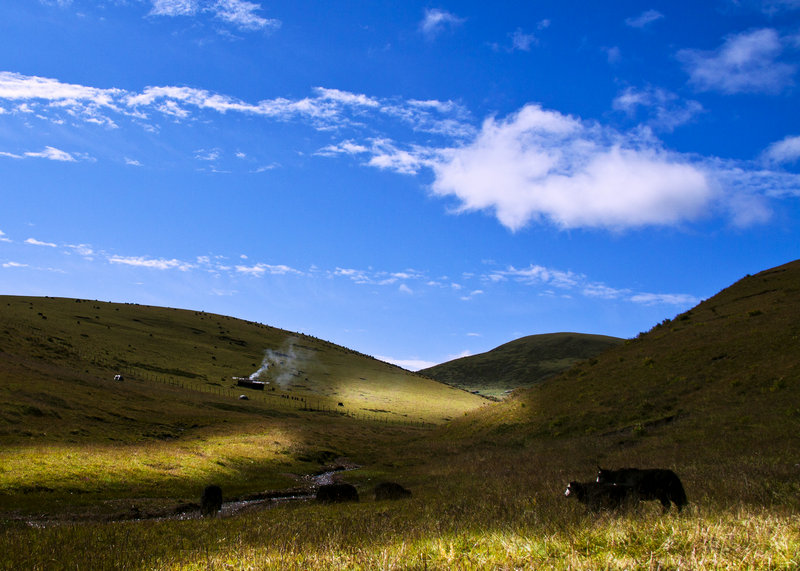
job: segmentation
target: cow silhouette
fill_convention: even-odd
[[[316,498],[317,502],[328,503],[353,502],[359,502],[359,496],[355,487],[350,484],[345,483],[323,484],[317,489]]]
[[[201,498],[201,513],[203,516],[214,517],[218,513],[222,506],[222,489],[217,485],[210,485],[205,488]]]
[[[593,511],[606,510],[616,510],[628,505],[638,502],[638,496],[633,486],[604,483],[571,481],[563,494],[568,497],[573,497]]]
[[[647,469],[627,468],[616,470],[601,469],[598,465],[598,472],[596,482],[602,484],[614,484],[631,486],[635,489],[641,500],[657,500],[661,502],[665,514],[674,502],[679,512],[688,502],[687,497],[683,486],[678,476],[670,469]]]

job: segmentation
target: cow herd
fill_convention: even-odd
[[[593,511],[604,510],[615,510],[628,506],[637,505],[640,501],[659,500],[665,514],[673,504],[679,512],[688,503],[686,494],[679,478],[671,469],[649,469],[627,468],[616,470],[603,469],[598,466],[596,481],[584,482],[571,481],[563,494],[568,497],[573,497]]]
[[[616,510],[637,505],[641,501],[657,500],[661,503],[664,513],[668,512],[674,503],[679,513],[688,502],[686,494],[679,478],[671,469],[649,469],[627,468],[615,470],[604,469],[598,466],[596,480],[584,482],[570,481],[563,495],[575,499],[592,511],[609,510]],[[322,503],[359,502],[358,490],[351,484],[339,482],[319,486],[316,491],[315,500]],[[376,501],[405,499],[412,496],[412,492],[396,482],[382,482],[373,488],[373,496]],[[201,513],[205,516],[215,516],[222,506],[222,491],[218,485],[209,485],[205,489],[201,498]]]

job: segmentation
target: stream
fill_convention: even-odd
[[[301,485],[289,489],[257,493],[234,498],[224,501],[216,517],[229,517],[252,511],[262,510],[278,504],[295,501],[307,501],[315,498],[316,490],[319,486],[331,484],[337,481],[336,475],[342,472],[357,470],[360,466],[348,464],[331,467],[318,473],[296,476]],[[42,528],[83,523],[138,521],[157,521],[198,519],[202,517],[199,503],[178,504],[174,509],[150,513],[141,511],[135,505],[127,512],[104,516],[91,515],[81,516],[74,514],[59,518],[53,518],[46,515],[11,519],[23,522],[29,527]]]

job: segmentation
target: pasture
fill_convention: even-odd
[[[62,523],[36,527],[21,521],[6,521],[0,541],[0,568],[27,569],[514,569],[537,568],[572,569],[794,569],[800,562],[800,507],[786,474],[756,466],[743,467],[739,480],[726,480],[729,468],[710,461],[686,463],[682,473],[690,503],[682,513],[663,514],[655,501],[630,511],[594,513],[563,497],[563,488],[569,476],[592,476],[592,466],[576,460],[591,453],[590,441],[563,442],[536,450],[497,445],[465,448],[464,442],[410,439],[402,447],[405,469],[378,464],[342,475],[364,492],[389,474],[407,484],[415,494],[407,500],[376,502],[363,492],[361,502],[328,505],[307,501],[267,504],[261,509],[231,517],[103,522]],[[634,452],[627,455],[635,464],[647,461]]]
[[[800,264],[795,263],[747,277],[693,309],[546,381],[495,404],[318,340],[301,338],[319,357],[312,363],[291,366],[284,394],[334,404],[314,408],[288,398],[266,397],[240,401],[228,377],[258,366],[265,344],[279,349],[292,333],[200,313],[64,300],[4,299],[0,342],[0,569],[794,569],[800,566],[800,292]],[[563,495],[568,481],[594,481],[598,465],[614,470],[631,467],[670,469],[680,478],[688,503],[663,515],[660,501],[646,501],[630,508],[593,511]],[[343,465],[355,469],[335,473],[334,479],[354,485],[362,501],[328,504],[305,500],[266,501],[229,516],[224,506],[218,517],[200,518],[200,497],[207,485],[220,485],[224,501],[311,491],[311,475]],[[410,489],[413,496],[394,501],[374,501],[370,490],[388,480]],[[165,383],[146,375],[179,375],[182,383]],[[112,381],[116,368],[129,365],[124,382]]]

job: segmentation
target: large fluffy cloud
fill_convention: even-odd
[[[533,220],[546,219],[562,228],[597,227],[620,229],[650,225],[670,225],[702,215],[714,196],[713,186],[702,169],[664,151],[654,144],[607,130],[535,105],[528,105],[505,120],[487,119],[479,134],[470,145],[445,151],[442,159],[433,165],[435,177],[432,188],[436,195],[456,197],[460,203],[460,210],[493,210],[501,223],[512,230],[518,230]]]

